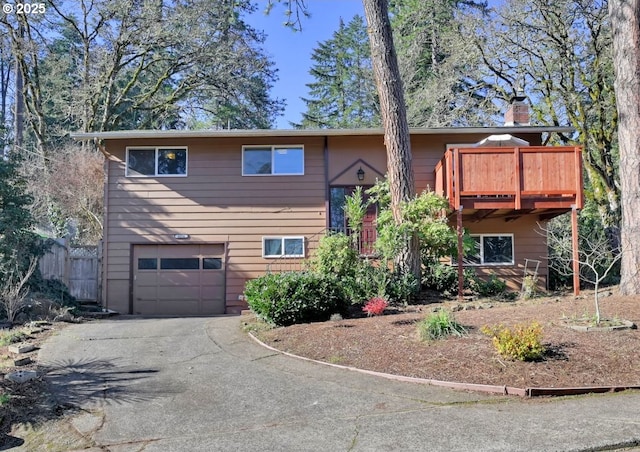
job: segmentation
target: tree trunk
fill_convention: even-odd
[[[393,216],[397,224],[403,222],[400,207],[402,202],[410,200],[415,195],[415,188],[410,141],[410,137],[403,92],[403,88],[394,47],[388,12],[387,0],[363,0],[365,15],[367,20],[372,62],[379,97],[381,120],[384,131],[384,140],[387,152],[387,166]],[[410,272],[419,277],[420,273],[420,261],[419,244],[416,236],[408,237],[404,247],[397,259],[396,263],[401,271]]]
[[[622,206],[622,218],[621,235],[622,249],[620,290],[624,294],[640,294],[640,273],[638,264],[640,260],[640,192],[640,0],[610,0],[609,7],[613,36],[616,99],[619,118],[618,130],[620,157],[620,175]]]

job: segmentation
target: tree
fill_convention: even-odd
[[[580,265],[580,279],[585,282],[594,286],[595,319],[597,324],[601,322],[599,299],[599,285],[605,281],[620,259],[623,254],[620,249],[611,251],[607,245],[607,238],[603,232],[591,229],[590,235],[582,234],[579,238],[579,245],[578,261]],[[547,238],[550,250],[549,264],[552,269],[561,275],[567,276],[572,274],[573,270],[572,266],[573,260],[572,240],[570,227],[560,221],[553,220],[543,229],[543,233]]]
[[[22,309],[25,296],[24,286],[37,268],[38,258],[44,253],[45,247],[41,242],[36,234],[32,231],[35,221],[28,209],[33,199],[26,191],[26,181],[18,172],[19,165],[13,160],[2,158],[0,162],[0,305],[9,319],[13,321],[18,312]]]
[[[43,224],[56,222],[54,216],[68,211],[69,196],[41,189],[48,186],[59,156],[55,151],[69,148],[69,130],[88,132],[126,129],[199,127],[270,128],[283,103],[269,97],[269,89],[276,77],[275,69],[263,49],[264,35],[246,24],[242,17],[256,9],[249,0],[192,0],[133,2],[129,0],[55,0],[47,3],[47,15],[0,15],[0,33],[10,63],[15,61],[24,86],[14,94],[14,102],[24,97],[25,113],[25,139],[20,148],[33,178],[30,183]],[[101,215],[101,206],[97,206],[84,220]],[[0,71],[5,81],[6,67],[0,62]],[[94,178],[91,170],[83,178]],[[6,61],[2,52],[0,61]]]
[[[365,15],[367,20],[373,67],[380,104],[381,119],[384,130],[384,141],[387,152],[387,167],[391,199],[390,206],[395,223],[399,225],[403,222],[401,203],[410,201],[415,196],[415,186],[410,141],[410,136],[402,85],[392,34],[386,0],[363,0]],[[401,272],[410,273],[419,278],[421,265],[417,233],[405,237],[402,250],[399,254],[396,262]]]
[[[391,20],[407,105],[407,114],[410,125],[418,127],[439,127],[482,124],[488,116],[496,113],[496,106],[493,102],[480,75],[480,60],[478,51],[471,39],[461,39],[461,13],[483,15],[486,11],[486,2],[451,0],[391,0],[390,4]]]
[[[410,136],[402,85],[391,29],[387,0],[363,0],[371,53],[372,63],[380,105],[380,113],[384,134],[384,141],[387,151],[387,165],[391,199],[390,205],[394,220],[399,226],[402,222],[401,203],[410,200],[415,194],[415,188],[410,141]],[[421,265],[418,239],[417,234],[405,238],[403,249],[399,254],[396,263],[401,272],[410,273],[419,278]],[[275,1],[286,4],[287,25],[300,28],[301,14],[306,15],[305,0],[269,0],[268,9]]]
[[[315,81],[306,85],[309,89],[309,98],[303,98],[307,108],[301,123],[293,125],[300,128],[345,128],[376,127],[380,125],[378,100],[375,94],[375,85],[371,63],[370,51],[364,19],[356,15],[347,25],[341,20],[338,29],[329,40],[322,42],[315,48],[311,57],[314,62],[310,72]]]
[[[621,228],[623,251],[621,265],[621,276],[620,289],[623,294],[640,294],[640,272],[638,266],[640,259],[640,243],[638,239],[640,227],[640,79],[640,0],[611,0],[609,4],[610,18],[612,26],[615,73],[615,85],[619,122],[618,133],[620,152],[620,180],[622,199],[622,224]]]
[[[463,36],[474,36],[486,70],[485,81],[496,98],[505,100],[524,92],[532,101],[532,124],[559,126],[569,124],[577,130],[576,136],[562,134],[553,138],[563,144],[585,145],[584,160],[587,187],[586,199],[597,204],[602,224],[607,230],[611,248],[617,247],[620,216],[620,194],[618,174],[616,129],[618,117],[615,107],[611,46],[611,36],[606,1],[599,0],[513,0],[500,7],[489,20],[479,18],[469,21]]]

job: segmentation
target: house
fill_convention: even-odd
[[[269,267],[298,264],[312,255],[320,238],[328,229],[346,229],[342,203],[355,186],[371,186],[386,173],[386,157],[382,129],[358,129],[354,130],[273,130],[121,131],[73,134],[77,140],[97,139],[106,158],[105,209],[103,255],[103,305],[122,313],[153,315],[200,315],[238,313],[247,306],[242,296],[245,282],[265,273]],[[453,211],[452,222],[461,221],[478,243],[478,253],[467,262],[483,275],[492,272],[507,280],[513,288],[519,288],[526,259],[541,260],[538,275],[540,284],[547,283],[546,238],[537,231],[537,223],[582,206],[581,150],[573,147],[541,147],[544,134],[572,131],[563,127],[537,127],[515,124],[501,127],[418,129],[410,130],[417,191],[432,187],[449,198]],[[375,233],[375,206],[367,214],[361,252],[368,253]],[[476,147],[477,142],[497,134],[516,137],[489,147]]]

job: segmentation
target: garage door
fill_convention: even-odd
[[[134,246],[133,279],[133,314],[179,316],[223,314],[225,310],[224,284],[225,278],[224,245],[138,245]]]

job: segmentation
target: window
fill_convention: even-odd
[[[263,237],[263,257],[304,257],[304,237]]]
[[[127,162],[126,175],[130,177],[161,176],[186,176],[187,172],[187,148],[128,148],[126,158]]]
[[[471,237],[475,243],[475,250],[467,254],[464,258],[464,265],[514,265],[513,235],[495,235],[485,234],[483,235],[472,235]],[[451,260],[455,263],[455,259]]]
[[[206,270],[218,270],[222,269],[222,258],[204,258],[202,259],[203,269]]]
[[[141,270],[156,270],[157,268],[157,259],[155,258],[139,258],[138,261],[138,269]]]
[[[249,147],[243,147],[242,164],[242,176],[269,175],[304,175],[304,150],[302,146],[271,146]]]
[[[200,262],[199,258],[160,258],[160,270],[200,270]]]

